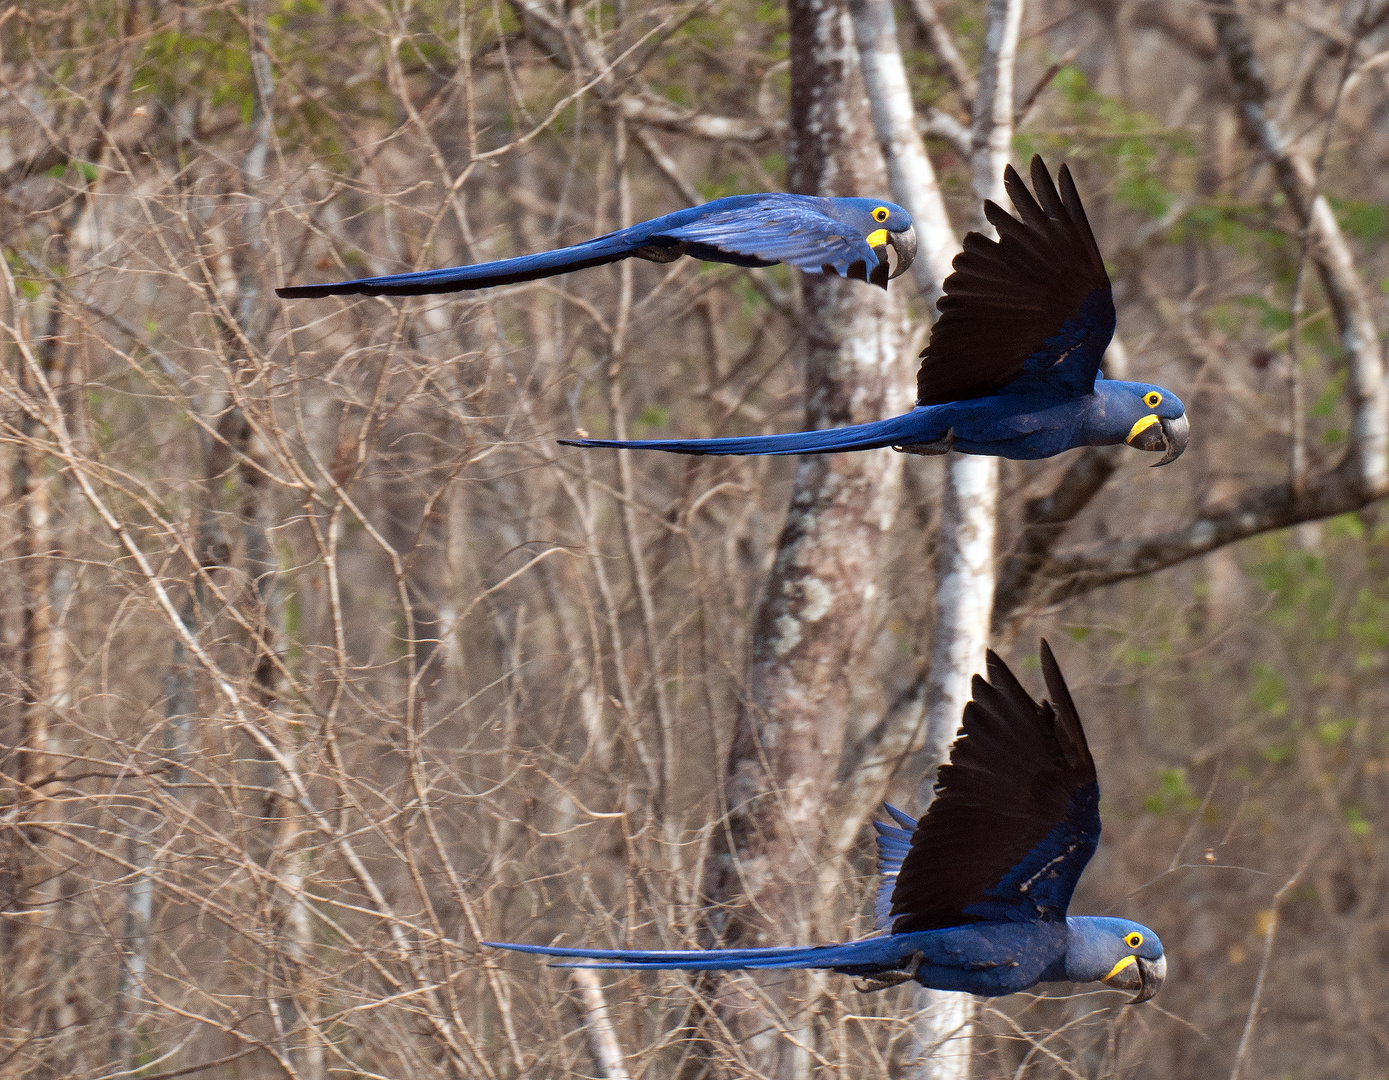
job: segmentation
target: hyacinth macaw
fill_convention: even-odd
[[[290,286],[275,290],[283,298],[307,298],[337,295],[416,295],[444,293],[524,282],[634,257],[665,264],[687,254],[700,260],[761,268],[781,261],[811,273],[832,272],[887,287],[888,281],[906,271],[915,257],[917,242],[910,214],[895,203],[863,198],[832,198],[780,193],[765,193],[723,197],[561,249],[479,264],[323,284]],[[898,265],[890,269],[887,248],[893,248]]]
[[[1104,379],[1098,369],[1117,324],[1109,277],[1068,168],[1061,166],[1059,192],[1040,156],[1030,163],[1035,199],[1011,165],[1005,171],[1005,186],[1021,221],[987,200],[984,215],[1000,234],[998,242],[977,233],[967,235],[938,303],[940,315],[921,358],[916,406],[911,412],[889,419],[844,427],[769,436],[626,441],[589,439],[559,440],[566,445],[650,449],[697,455],[740,455],[820,453],[888,447],[925,455],[954,451],[1016,459],[1046,458],[1078,446],[1126,444],[1145,451],[1166,451],[1158,466],[1174,460],[1186,449],[1190,431],[1182,401],[1171,391],[1152,384]]]
[[[494,947],[576,960],[560,966],[654,970],[828,969],[867,980],[858,988],[872,991],[913,979],[926,987],[992,996],[1014,993],[1044,982],[1099,982],[1134,993],[1132,1004],[1153,998],[1166,976],[1164,947],[1153,930],[1123,918],[1066,915],[1074,887],[1095,850],[1100,832],[1098,782],[1079,716],[1050,648],[1043,640],[1040,660],[1051,701],[1034,702],[996,653],[988,653],[988,680],[976,675],[949,763],[939,769],[934,798],[920,822],[887,805],[894,825],[877,822],[880,880],[875,909],[883,935],[827,946],[663,951],[594,949],[487,942]]]

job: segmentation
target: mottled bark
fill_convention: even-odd
[[[927,691],[928,745],[938,761],[955,737],[973,674],[983,668],[995,582],[994,552],[998,472],[997,459],[954,454],[948,462],[942,518],[942,565]],[[1022,11],[1021,0],[991,0],[987,9],[985,44],[972,130],[971,174],[978,208],[974,228],[989,235],[996,235],[982,216],[982,202],[986,199],[1009,205],[1001,177],[1011,149],[1013,110],[1013,71]],[[932,777],[923,782],[922,794],[929,800]]]
[[[62,988],[71,964],[54,958],[54,943],[61,938],[67,907],[63,896],[68,859],[54,846],[48,825],[66,818],[62,802],[52,802],[62,765],[61,748],[53,734],[55,719],[68,704],[71,683],[70,646],[65,620],[74,577],[59,516],[66,512],[67,479],[50,458],[38,417],[25,411],[18,419],[18,438],[10,478],[21,605],[21,625],[17,649],[20,708],[16,771],[0,805],[21,828],[8,833],[0,886],[5,892],[3,906],[18,917],[6,920],[0,943],[7,992],[0,1004],[0,1020],[36,1039],[54,1037],[59,1048],[52,1060],[60,1070],[71,1049],[62,1031],[73,1019]],[[12,313],[16,327],[27,322],[37,371],[17,362],[13,376],[20,395],[37,401],[46,386],[54,391],[57,408],[69,407],[72,321],[65,296],[55,283],[45,297]],[[63,212],[49,253],[54,269],[71,276],[87,253],[77,234],[90,206],[84,195],[93,193],[89,185]],[[111,98],[125,90],[123,67],[111,75],[98,124],[109,119]],[[91,147],[99,157],[105,140],[102,136]]]
[[[803,458],[798,463],[791,502],[755,625],[748,678],[749,696],[733,738],[726,789],[733,849],[714,863],[710,892],[718,901],[744,903],[727,925],[729,942],[807,941],[842,932],[836,910],[815,895],[836,876],[820,845],[830,790],[843,752],[845,731],[878,609],[877,573],[897,497],[902,458],[886,452]],[[793,0],[790,6],[792,71],[790,185],[794,191],[830,195],[886,191],[887,177],[874,138],[847,6],[842,0]],[[899,411],[906,402],[910,373],[900,288],[883,292],[862,283],[814,275],[805,277],[804,331],[798,353],[806,358],[806,426],[817,428],[862,421]],[[796,1031],[794,1042],[771,1033],[753,1035],[748,1051],[770,1076],[803,1076],[814,1037],[807,1020],[812,1001],[794,999],[813,979],[788,980],[778,998]],[[731,1017],[748,1035],[767,1028],[767,1017]]]
[[[948,216],[936,176],[919,131],[890,0],[853,0],[850,5],[876,134],[886,162],[893,197],[911,212],[919,242],[919,254],[911,273],[928,305],[931,319],[959,246]]]
[[[893,197],[912,213],[921,248],[911,273],[923,296],[930,302],[929,315],[936,316],[934,301],[939,297],[959,248],[930,159],[919,134],[890,0],[852,0],[851,11],[876,133],[888,167]],[[884,717],[842,760],[840,774],[844,780],[832,827],[834,843],[846,847],[859,837],[868,817],[877,811],[883,792],[905,756],[921,747],[925,679],[921,679],[884,713]],[[942,461],[917,457],[903,464],[918,471],[942,468]]]

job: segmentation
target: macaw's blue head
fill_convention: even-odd
[[[1160,990],[1166,975],[1166,960],[1162,944],[1156,934],[1145,926],[1125,919],[1106,917],[1067,917],[1068,941],[1065,962],[1066,978],[1074,982],[1100,981],[1116,989],[1136,992],[1130,1003],[1135,1004],[1152,999]]]
[[[835,199],[836,217],[861,233],[877,255],[881,267],[888,268],[887,248],[891,246],[896,256],[896,264],[885,279],[878,283],[886,286],[886,281],[901,275],[912,265],[917,251],[917,239],[910,213],[899,205],[885,201],[855,197]]]
[[[1156,385],[1137,382],[1098,379],[1094,385],[1099,407],[1095,412],[1093,423],[1099,423],[1104,429],[1099,433],[1108,444],[1123,442],[1139,450],[1166,453],[1153,467],[1169,464],[1182,454],[1188,445],[1190,431],[1183,402],[1170,391]]]

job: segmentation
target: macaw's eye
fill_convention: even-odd
[[[885,207],[876,207],[872,212],[872,216],[875,221],[880,223],[886,221],[890,215],[890,211]]]
[[[1141,933],[1135,931],[1128,934],[1124,939],[1127,946],[1133,949],[1137,949],[1143,943],[1143,937]],[[1160,395],[1154,393],[1150,393],[1147,398],[1152,398],[1157,397],[1160,401]]]
[[[1162,395],[1157,391],[1149,391],[1144,397],[1145,404],[1150,408],[1155,408],[1162,402]]]

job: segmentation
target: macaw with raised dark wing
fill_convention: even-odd
[[[904,272],[915,258],[917,242],[910,213],[894,203],[864,198],[833,198],[780,193],[763,193],[724,197],[557,250],[473,265],[321,284],[282,287],[275,291],[282,298],[309,298],[336,295],[416,295],[444,293],[525,282],[633,257],[666,264],[685,254],[701,260],[750,267],[766,267],[782,261],[810,273],[832,272],[887,287],[888,281]],[[888,247],[896,253],[896,267],[889,267]]]
[[[940,315],[921,358],[916,407],[908,414],[864,424],[779,435],[681,440],[559,440],[566,445],[648,449],[699,455],[810,454],[889,447],[925,455],[954,451],[1016,459],[1046,458],[1078,446],[1127,444],[1143,451],[1166,451],[1158,466],[1177,459],[1187,446],[1190,429],[1182,401],[1171,391],[1151,384],[1103,379],[1099,366],[1116,327],[1110,280],[1068,168],[1061,166],[1059,192],[1040,156],[1030,163],[1035,199],[1011,165],[1005,171],[1005,185],[1019,218],[987,200],[984,215],[1000,234],[997,242],[974,231],[966,236],[938,304]]]
[[[1035,703],[996,653],[988,653],[988,680],[976,675],[949,763],[940,768],[933,801],[919,822],[888,805],[895,826],[877,822],[880,878],[876,912],[884,935],[827,946],[665,951],[593,949],[496,943],[490,946],[577,960],[562,966],[660,970],[827,969],[868,980],[859,989],[874,990],[911,980],[933,988],[996,997],[1046,982],[1099,982],[1135,993],[1132,1003],[1147,1001],[1159,991],[1166,974],[1165,953],[1155,932],[1121,918],[1066,915],[1074,887],[1096,848],[1100,832],[1098,782],[1079,716],[1050,648],[1041,642],[1042,669],[1051,700]]]

